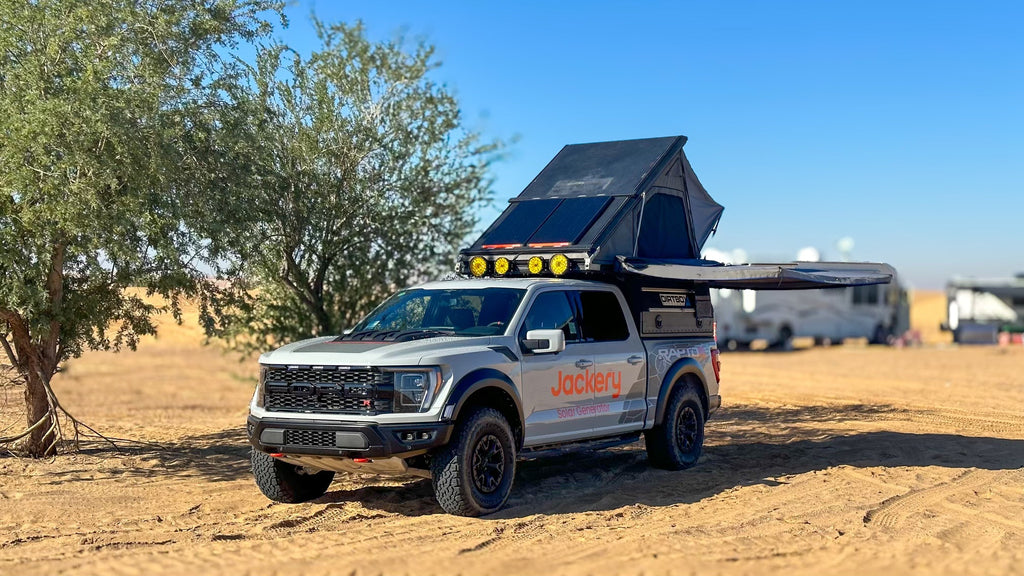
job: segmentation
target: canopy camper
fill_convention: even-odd
[[[824,288],[889,283],[893,270],[885,264],[831,262],[727,265],[701,258],[701,251],[708,238],[716,231],[723,209],[700,184],[683,150],[686,136],[566,145],[468,249],[460,252],[459,271],[474,276],[520,276],[543,275],[586,277],[666,283],[696,283],[707,287],[767,290]]]

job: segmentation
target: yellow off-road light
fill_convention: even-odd
[[[469,269],[472,275],[476,277],[482,277],[487,271],[487,260],[480,256],[474,256],[469,263]]]
[[[563,254],[557,254],[552,257],[549,263],[549,267],[552,273],[557,276],[563,275],[569,269],[569,259]]]
[[[504,257],[500,257],[495,260],[494,265],[494,270],[497,275],[503,276],[509,272],[510,266],[510,261]]]
[[[529,259],[528,264],[528,269],[530,273],[535,275],[540,274],[543,269],[543,265],[544,263],[542,258],[538,256],[534,256]]]

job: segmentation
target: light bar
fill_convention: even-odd
[[[552,273],[557,276],[563,275],[569,268],[569,259],[563,254],[556,254],[550,259],[549,268]]]
[[[504,257],[500,257],[495,260],[493,268],[495,273],[499,276],[503,276],[507,274],[510,270],[511,266],[509,259]]]
[[[487,260],[480,256],[475,256],[469,260],[469,269],[472,275],[479,278],[485,275],[488,267]]]
[[[527,244],[531,248],[558,248],[563,247],[570,246],[571,243],[566,241],[561,242],[535,243]]]
[[[521,244],[515,243],[513,244],[497,244],[483,245],[482,248],[485,249],[508,249],[517,248],[521,247]]]

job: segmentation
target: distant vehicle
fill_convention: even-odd
[[[956,278],[947,283],[947,322],[940,327],[953,333],[954,342],[963,343],[993,344],[997,342],[999,332],[1008,332],[1019,333],[1024,332],[1024,273],[1011,278],[991,279]]]
[[[816,344],[825,345],[842,342],[845,338],[866,338],[872,343],[883,344],[909,329],[909,306],[906,292],[896,281],[886,285],[867,285],[839,289],[791,291],[712,290],[711,295],[718,326],[718,340],[727,351],[749,347],[754,341],[762,340],[774,347],[791,348],[793,338],[813,338]]]

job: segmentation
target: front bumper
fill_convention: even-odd
[[[410,423],[385,425],[381,424],[324,420],[295,420],[283,418],[257,418],[251,415],[247,419],[247,433],[251,444],[258,450],[269,453],[301,454],[355,458],[411,457],[448,443],[455,424],[448,422]]]

